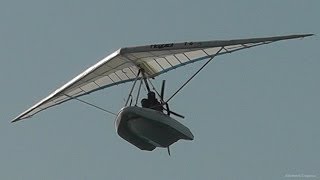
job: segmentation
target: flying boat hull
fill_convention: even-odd
[[[140,149],[143,150],[151,151],[157,147],[167,147],[181,139],[189,140],[193,140],[194,137],[190,130],[185,126],[169,116],[161,112],[152,109],[144,108],[133,106],[129,106],[121,109],[117,116],[116,121],[116,129],[119,136]]]

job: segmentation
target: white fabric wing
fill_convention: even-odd
[[[252,47],[270,43],[277,41],[289,39],[302,38],[313,34],[304,34],[302,35],[297,35],[281,36],[262,38],[245,39],[221,41],[188,42],[182,43],[157,44],[137,47],[122,48],[103,59],[80,74],[70,81],[36,104],[12,120],[13,122],[30,117],[43,110],[77,97],[105,88],[118,84],[128,82],[133,80],[137,77],[139,69],[143,69],[148,77],[153,77],[173,69],[218,55],[220,55]]]

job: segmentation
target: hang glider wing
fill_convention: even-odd
[[[124,48],[122,48],[108,56],[86,70],[64,85],[36,104],[12,120],[13,122],[28,118],[43,110],[77,97],[88,94],[95,91],[115,85],[131,81],[137,77],[139,69],[143,69],[148,77],[154,77],[170,70],[218,55],[226,54],[237,51],[282,40],[301,38],[313,35],[311,34],[303,34],[301,35],[277,36],[273,37],[231,40],[214,41],[192,42],[178,43],[158,44],[143,46]]]

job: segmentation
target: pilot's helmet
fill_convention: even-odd
[[[156,98],[155,93],[151,91],[151,92],[148,93],[148,99],[155,99]]]

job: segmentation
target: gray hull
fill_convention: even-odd
[[[137,147],[142,150],[146,150],[151,151],[157,147],[168,147],[172,144],[178,141],[179,139],[192,140],[195,138],[189,129],[174,119],[167,115],[161,112],[146,108],[132,106],[121,108],[116,119],[116,126],[117,132],[119,136]]]

